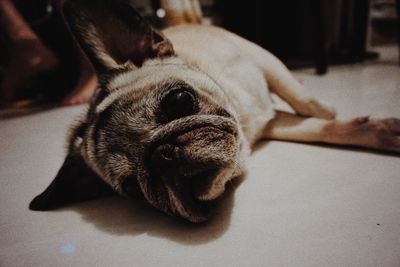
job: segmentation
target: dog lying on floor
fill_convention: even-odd
[[[161,211],[181,217],[192,222],[201,222],[207,220],[216,200],[223,195],[226,183],[244,172],[251,145],[261,138],[306,142],[320,142],[344,145],[353,145],[400,153],[400,119],[377,120],[366,117],[345,121],[335,120],[335,113],[333,109],[310,96],[277,58],[258,46],[222,29],[197,25],[172,27],[161,33],[151,28],[126,1],[85,1],[67,1],[65,9],[66,17],[72,32],[91,61],[99,77],[99,86],[86,115],[71,131],[68,155],[57,176],[46,190],[31,202],[30,208],[34,210],[46,210],[56,208],[70,202],[91,199],[114,193],[127,197],[140,198]],[[275,110],[269,91],[277,94],[293,108],[295,115]]]

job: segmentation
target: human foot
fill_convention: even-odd
[[[74,90],[68,95],[64,98],[63,103],[65,105],[76,105],[83,104],[89,102],[90,99],[94,93],[96,88],[97,88],[97,78],[95,74],[93,73],[87,73],[89,74],[82,75],[82,76],[78,82],[78,83]]]

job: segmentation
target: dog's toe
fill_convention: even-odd
[[[400,153],[400,120],[395,118],[391,118],[387,119],[371,119],[365,122],[364,128],[365,128],[371,132],[377,143],[378,148],[394,152]]]

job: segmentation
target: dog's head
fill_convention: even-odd
[[[66,16],[72,31],[91,61],[99,77],[99,87],[86,116],[72,131],[68,155],[60,171],[50,186],[32,201],[30,208],[37,210],[45,210],[57,207],[68,202],[90,199],[114,192],[127,197],[140,197],[153,206],[169,214],[175,214],[193,222],[207,221],[215,200],[223,194],[226,182],[241,173],[242,140],[236,117],[215,81],[206,74],[186,64],[176,56],[171,43],[160,33],[151,28],[130,5],[123,1],[67,1]]]

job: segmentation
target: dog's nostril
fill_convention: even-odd
[[[173,145],[167,144],[163,144],[156,148],[153,153],[151,157],[151,160],[152,170],[159,175],[163,175],[170,174],[175,172],[176,162],[175,148]]]
[[[190,92],[186,90],[182,89],[178,89],[172,91],[165,96],[161,103],[161,107],[163,111],[167,116],[168,120],[172,120],[191,115],[195,113],[196,105],[196,101],[194,95]]]
[[[172,161],[174,156],[174,147],[172,145],[166,144],[167,145],[163,145],[157,149],[159,153],[163,160],[168,161]]]
[[[165,165],[172,162],[174,159],[174,146],[169,144],[164,144],[158,147],[157,147],[153,154],[153,163],[164,166]]]

